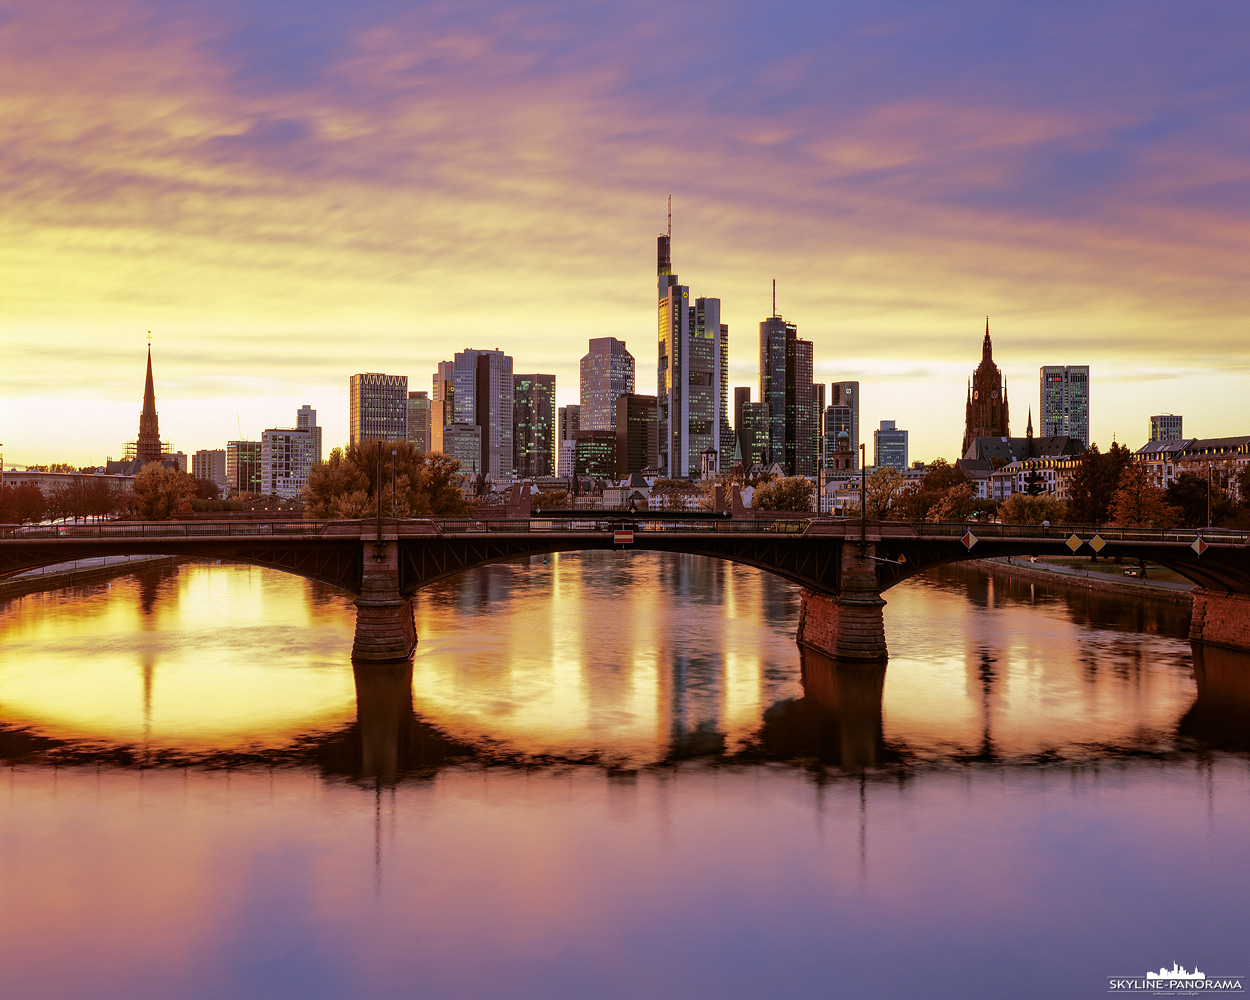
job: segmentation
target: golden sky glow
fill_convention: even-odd
[[[162,435],[188,452],[291,423],[302,402],[318,409],[329,446],[346,439],[347,377],[358,370],[408,374],[411,388],[427,389],[435,363],[466,347],[503,347],[519,371],[555,372],[560,402],[576,401],[578,361],[590,336],[618,335],[637,357],[639,391],[655,391],[654,240],[674,195],[674,267],[695,294],[720,296],[730,329],[732,384],[756,384],[757,328],[777,277],[779,310],[814,342],[818,378],[863,380],[863,428],[891,418],[912,431],[912,458],[953,457],[962,433],[964,383],[976,362],[986,313],[1020,432],[1042,363],[1093,365],[1092,437],[1140,445],[1150,413],[1183,412],[1188,435],[1250,433],[1245,276],[1249,244],[1246,12],[1210,3],[1164,5],[1127,19],[1110,3],[1052,12],[920,5],[793,5],[766,18],[749,5],[385,4],[378,0],[335,11],[283,2],[166,4],[125,0],[94,5],[16,0],[0,16],[0,237],[0,435],[7,464],[116,458],[138,427],[146,331],[152,331]]]

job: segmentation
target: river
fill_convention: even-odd
[[[417,601],[418,650],[411,667],[351,669],[352,599],[316,583],[254,567],[190,563],[0,603],[0,993],[7,998],[488,998],[1091,997],[1173,962],[1217,976],[1244,976],[1250,892],[1250,655],[1188,645],[1185,607],[988,577],[968,567],[935,571],[887,591],[888,668],[837,664],[794,645],[798,590],[755,569],[694,557],[639,552],[566,554],[492,566],[428,588]]]

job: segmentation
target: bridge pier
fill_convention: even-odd
[[[398,544],[397,535],[383,536],[382,542],[368,536],[362,539],[364,569],[361,595],[356,601],[357,615],[352,654],[353,661],[378,662],[392,662],[405,660],[413,654],[418,641],[411,599],[400,594],[398,587]]]
[[[796,641],[801,645],[808,646],[837,659],[881,662],[888,659],[882,610],[886,603],[881,597],[875,566],[875,546],[871,543],[865,544],[862,558],[859,545],[848,542],[841,549],[840,593],[833,595],[803,589]]]
[[[1189,639],[1193,642],[1245,650],[1250,650],[1250,595],[1216,591],[1195,587],[1193,591],[1193,609]]]

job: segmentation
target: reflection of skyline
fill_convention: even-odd
[[[1231,698],[1250,671],[1224,662],[1228,651],[1197,652],[1198,699],[1195,703],[1186,644],[1090,625],[1089,610],[982,579],[973,571],[905,585],[890,593],[895,659],[869,685],[827,665],[789,638],[794,588],[762,573],[698,557],[594,555],[501,564],[431,588],[417,601],[421,643],[408,680],[353,677],[343,657],[350,644],[350,599],[267,570],[190,566],[158,587],[116,586],[109,605],[87,599],[80,619],[73,604],[38,598],[59,613],[36,616],[4,605],[6,656],[0,668],[0,719],[5,745],[69,759],[87,744],[142,748],[148,760],[320,761],[330,772],[387,779],[473,760],[507,763],[588,762],[628,769],[690,760],[801,761],[852,771],[943,761],[1081,760],[1092,754],[1170,752],[1173,734],[1235,746],[1250,714],[1250,698]],[[132,647],[119,653],[108,638],[129,633]],[[224,630],[218,623],[233,606],[235,624]],[[21,657],[35,647],[43,650],[31,664]],[[917,635],[936,648],[915,649]],[[958,650],[941,648],[957,633]],[[1069,649],[1067,663],[1048,662]]]

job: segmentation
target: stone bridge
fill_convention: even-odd
[[[382,662],[407,659],[417,644],[411,598],[422,586],[479,566],[536,554],[597,549],[671,551],[725,559],[766,570],[799,584],[803,593],[797,640],[840,659],[883,661],[888,656],[882,614],[884,590],[939,563],[1000,556],[1092,555],[1143,559],[1168,567],[1195,583],[1191,640],[1250,650],[1250,533],[1218,530],[1177,531],[986,524],[872,522],[793,515],[764,518],[588,511],[505,520],[439,519],[340,521],[208,521],[0,527],[0,575],[74,559],[119,554],[161,554],[223,559],[270,567],[325,582],[358,596],[353,659]]]

